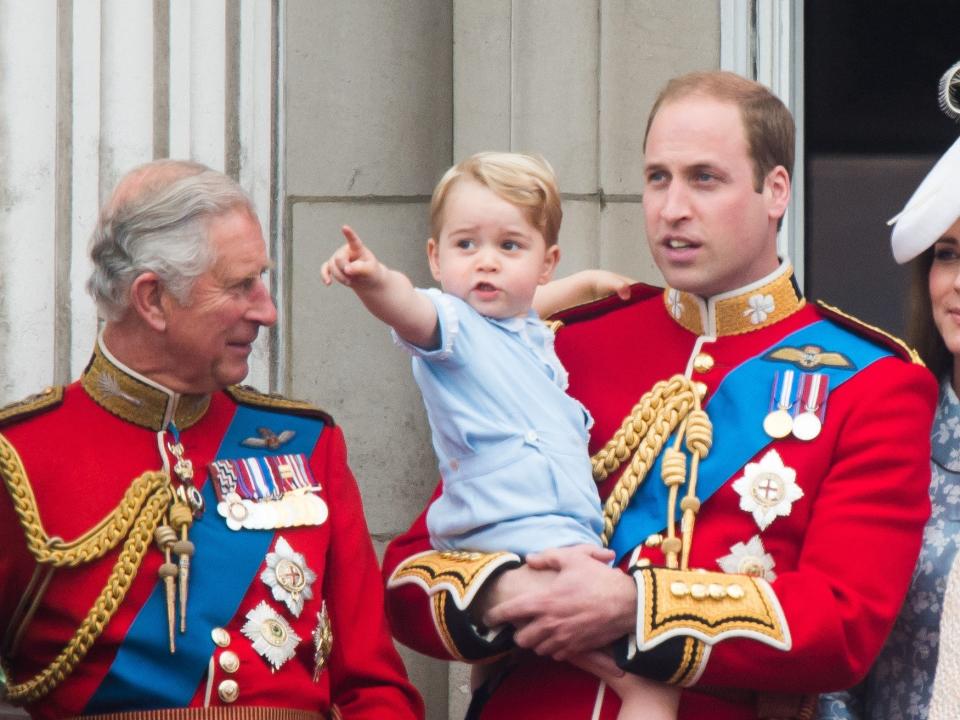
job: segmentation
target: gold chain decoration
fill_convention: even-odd
[[[607,444],[592,457],[594,479],[599,483],[603,481],[634,453],[643,437],[647,434],[651,421],[662,409],[664,398],[671,397],[689,385],[689,381],[681,375],[676,375],[669,380],[656,383],[651,390],[644,394],[624,420],[621,427]]]
[[[707,456],[712,445],[712,424],[707,414],[699,405],[699,396],[696,396],[696,408],[686,418],[685,437],[685,445],[691,456],[691,463],[687,493],[679,505],[683,513],[681,522],[682,534],[682,543],[680,565],[681,569],[687,570],[696,514],[700,508],[700,501],[696,494],[699,462]],[[669,511],[673,518],[675,506],[670,506]]]
[[[35,702],[46,695],[71,674],[110,621],[124,598],[152,541],[155,530],[173,497],[167,473],[148,471],[133,480],[122,501],[108,516],[80,538],[68,543],[50,539],[43,529],[34,495],[19,456],[7,440],[0,434],[0,471],[14,504],[14,508],[26,535],[28,549],[38,562],[56,567],[74,566],[100,558],[126,538],[121,551],[106,584],[72,638],[58,656],[41,672],[26,682],[7,685],[7,699],[20,704]]]
[[[677,440],[687,433],[689,445],[694,445],[694,463],[707,453],[697,454],[704,446],[703,429],[705,420],[707,436],[705,443],[709,448],[710,434],[709,420],[700,408],[700,396],[690,379],[678,374],[668,380],[657,383],[634,407],[612,439],[592,459],[595,479],[600,482],[614,472],[630,457],[630,463],[606,499],[604,509],[602,541],[607,546],[624,510],[648,473],[670,435],[683,423]],[[679,552],[682,546],[673,529],[673,518],[677,495],[686,475],[686,461],[677,447],[667,452],[663,466],[664,482],[669,486],[668,537],[664,551]],[[687,509],[696,513],[695,481],[696,469],[695,463],[690,471],[693,481],[681,506],[685,513],[684,525],[687,524]],[[691,439],[687,419],[695,416],[697,420],[693,422],[695,442]],[[687,545],[691,534],[684,533]],[[689,548],[685,548],[684,554],[689,554]]]
[[[133,482],[126,492],[120,504],[93,528],[77,539],[69,542],[56,538],[50,539],[44,531],[38,512],[36,500],[23,468],[22,461],[15,448],[0,434],[0,474],[4,478],[16,512],[25,531],[28,549],[38,562],[56,567],[72,567],[98,559],[117,546],[127,535],[149,495],[156,490],[155,483]]]

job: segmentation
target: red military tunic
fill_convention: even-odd
[[[318,717],[415,719],[423,716],[422,701],[409,682],[389,634],[383,610],[383,591],[356,483],[348,467],[342,433],[327,416],[307,405],[237,387],[208,396],[177,396],[123,368],[99,348],[82,380],[0,413],[0,473],[9,491],[0,495],[0,633],[7,629],[38,563],[28,549],[22,516],[13,510],[28,507],[24,487],[34,495],[37,523],[46,535],[71,541],[87,533],[118,506],[135,477],[163,468],[162,454],[174,466],[166,424],[171,418],[179,429],[184,458],[192,462],[198,489],[209,483],[207,465],[216,458],[248,457],[255,445],[274,458],[286,452],[296,421],[308,422],[315,432],[301,454],[328,515],[312,517],[313,524],[228,531],[214,501],[188,531],[197,544],[192,564],[186,633],[174,632],[179,653],[169,653],[166,612],[144,606],[160,584],[158,570],[165,557],[149,536],[144,557],[115,613],[72,672],[48,694],[27,706],[33,718],[54,719],[101,712],[170,707],[253,707],[306,711]],[[78,630],[107,581],[121,551],[121,543],[99,559],[57,569],[11,655],[7,642],[3,657],[10,686],[25,682],[53,661]],[[240,443],[225,437],[242,409],[257,412],[263,432],[243,432]],[[179,687],[180,700],[170,700],[175,675],[191,660],[187,641],[209,648]],[[236,593],[226,613],[199,617],[192,614],[205,600],[218,601],[229,592]],[[246,557],[231,547],[254,532],[264,551],[254,558]],[[220,530],[220,548],[202,545],[208,528]],[[134,624],[141,623],[152,640],[131,640]],[[126,652],[125,679],[112,679],[121,657]],[[314,633],[332,635],[332,646],[314,641]],[[212,566],[202,560],[216,549],[221,559]],[[280,639],[266,637],[262,628],[275,629]],[[269,564],[277,574],[262,579]],[[256,623],[247,617],[259,606]]]
[[[674,639],[638,651],[624,642],[617,656],[622,668],[684,686],[679,718],[809,717],[811,694],[854,684],[864,675],[892,626],[911,576],[929,507],[929,430],[936,398],[936,382],[903,345],[834,311],[806,304],[796,291],[787,262],[775,274],[746,288],[705,301],[685,293],[637,286],[628,303],[612,298],[562,314],[555,347],[570,374],[570,393],[583,402],[595,418],[590,452],[596,453],[615,433],[636,402],[658,382],[680,373],[701,386],[720,452],[738,444],[744,428],[760,429],[770,405],[760,412],[719,414],[709,403],[722,381],[752,358],[767,356],[768,372],[845,364],[846,358],[827,345],[783,349],[788,337],[801,330],[815,334],[842,327],[879,357],[829,392],[821,432],[811,439],[765,437],[704,502],[696,517],[688,572],[679,576],[658,576],[665,554],[637,539],[637,549],[620,564],[636,577],[641,598],[635,642],[667,629]],[[432,554],[421,516],[387,551],[383,568],[388,581],[387,607],[394,633],[404,643],[429,655],[479,661],[510,649],[509,637],[484,635],[463,612],[484,582],[520,562],[513,554]],[[573,667],[524,653],[487,688],[481,718],[594,718],[615,718],[618,701],[595,678]],[[788,499],[757,520],[753,496],[767,492],[770,471]],[[600,484],[602,498],[609,494],[619,472]],[[690,589],[701,582],[699,599]],[[769,379],[761,392],[773,394]],[[701,640],[722,628],[724,635]]]

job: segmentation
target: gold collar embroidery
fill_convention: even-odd
[[[747,333],[777,323],[805,306],[805,300],[794,285],[792,265],[786,259],[774,273],[745,287],[706,299],[690,293],[670,288],[665,289],[663,297],[667,311],[681,325],[694,334],[718,337]]]
[[[172,421],[178,429],[185,429],[193,425],[203,417],[210,403],[210,395],[182,395],[169,390],[128,368],[111,356],[98,339],[92,360],[81,378],[81,385],[89,396],[104,409],[124,420],[154,431],[162,431]]]

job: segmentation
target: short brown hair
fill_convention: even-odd
[[[488,188],[505,200],[521,208],[525,213],[528,220],[543,236],[547,247],[556,244],[562,218],[562,212],[559,192],[553,170],[544,159],[519,153],[497,152],[481,152],[468,157],[448,170],[436,186],[431,201],[431,231],[434,238],[438,240],[443,222],[443,211],[446,200],[453,186],[462,178],[471,179]]]
[[[933,312],[929,289],[929,275],[934,260],[935,248],[931,246],[911,262],[912,277],[911,281],[909,301],[908,343],[916,349],[924,363],[937,378],[941,379],[952,372],[954,360],[933,320]]]
[[[692,95],[702,95],[737,105],[740,110],[748,146],[748,152],[754,166],[755,189],[760,192],[767,174],[777,166],[783,166],[791,178],[794,161],[795,125],[792,116],[782,101],[763,85],[727,71],[692,72],[670,80],[658,96],[649,114],[643,144],[645,150],[650,128],[656,114],[663,104]]]

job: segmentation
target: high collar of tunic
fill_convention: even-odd
[[[101,334],[97,341],[92,359],[79,381],[87,394],[98,404],[109,412],[129,422],[154,431],[164,430],[172,423],[181,430],[192,426],[202,418],[210,404],[210,395],[183,394],[177,393],[127,367],[113,356],[106,347]]]
[[[744,287],[705,299],[691,293],[670,288],[665,289],[663,297],[667,310],[676,322],[694,334],[718,337],[741,334],[764,328],[780,321],[802,308],[806,303],[795,281],[791,262],[785,258],[773,273]]]

